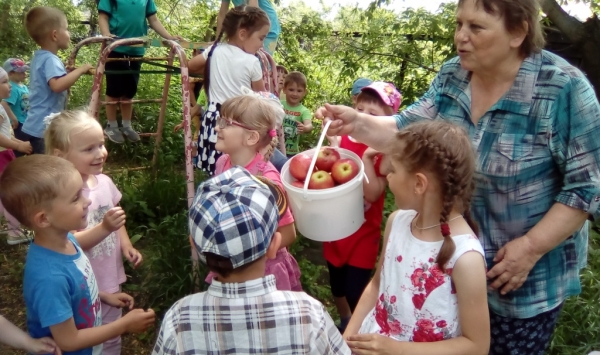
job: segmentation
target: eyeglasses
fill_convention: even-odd
[[[232,125],[240,127],[247,130],[255,130],[242,124],[227,118],[223,117],[219,117],[216,123],[219,128],[222,129]]]

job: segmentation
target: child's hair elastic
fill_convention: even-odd
[[[52,113],[50,114],[44,118],[43,122],[46,127],[50,127],[49,126],[54,119],[60,115],[60,113]]]
[[[272,138],[277,136],[277,133],[275,129],[272,129],[268,132],[270,137]]]

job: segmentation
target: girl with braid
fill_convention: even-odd
[[[216,128],[217,140],[215,147],[224,154],[216,161],[215,176],[235,166],[242,166],[252,174],[272,181],[283,189],[280,174],[269,160],[278,143],[276,127],[285,114],[282,106],[278,99],[273,94],[266,92],[255,93],[249,90],[245,94],[225,101],[222,105]],[[287,249],[296,239],[296,234],[293,217],[288,207],[280,219],[278,230],[281,235],[281,246],[274,259],[267,260],[265,274],[275,276],[277,289],[281,291],[301,291],[299,266],[294,258]],[[211,272],[205,281],[210,283],[215,275]]]
[[[486,289],[486,270],[482,246],[476,236],[477,226],[471,221],[470,210],[471,196],[473,191],[474,155],[469,139],[461,128],[441,120],[415,123],[400,131],[390,147],[391,171],[386,177],[398,208],[388,219],[384,239],[384,251],[379,261],[375,275],[363,293],[343,336],[354,354],[429,354],[433,355],[456,354],[487,354],[490,342],[490,327]]]
[[[258,50],[263,47],[263,41],[269,32],[270,24],[267,14],[260,8],[243,5],[234,8],[227,13],[223,22],[223,28],[214,44],[200,55],[195,57],[189,61],[188,65],[190,72],[204,72],[204,89],[207,94],[208,106],[201,118],[201,130],[198,139],[198,157],[196,165],[200,169],[212,175],[215,170],[215,164],[221,153],[214,148],[218,138],[215,129],[221,106],[226,100],[243,94],[242,88],[247,88],[256,91],[265,91],[261,66],[259,60],[255,55]],[[192,110],[192,116],[201,109],[197,104]],[[220,42],[224,34],[226,41]]]

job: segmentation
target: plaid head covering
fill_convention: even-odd
[[[287,201],[283,190],[277,185],[265,178],[259,178],[252,175],[244,168],[236,166],[218,175],[205,181],[199,186],[189,213],[189,228],[197,250],[201,253],[209,252],[230,259],[234,269],[256,260],[265,255],[272,238],[278,227],[279,217],[286,211]]]

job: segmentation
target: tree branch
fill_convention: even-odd
[[[576,43],[582,41],[585,35],[583,25],[583,23],[571,16],[563,10],[556,0],[540,0],[540,3],[542,10],[547,16],[569,40]]]
[[[370,51],[358,46],[356,46],[349,42],[342,39],[340,40],[345,43],[345,45],[364,52],[367,54],[378,56],[397,58],[403,61],[406,61],[415,65],[431,73],[436,74],[439,72],[432,68],[412,60],[408,58],[403,54],[402,56],[393,54],[376,52]]]

